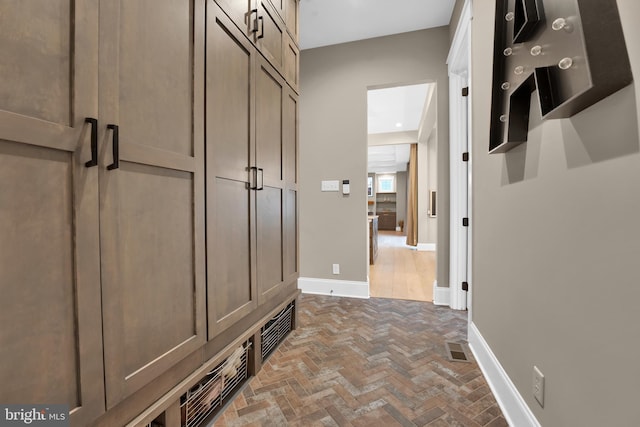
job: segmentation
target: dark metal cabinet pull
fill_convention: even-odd
[[[98,123],[97,119],[88,117],[85,119],[85,123],[89,123],[91,126],[91,159],[84,164],[87,168],[99,165],[98,164]]]
[[[108,124],[107,127],[108,129],[112,129],[113,133],[112,137],[113,145],[112,150],[113,148],[113,163],[107,166],[107,170],[113,170],[119,168],[119,130],[118,125]]]
[[[257,170],[259,174],[260,179],[259,181],[260,183],[256,190],[259,191],[264,189],[264,170],[261,168],[257,168]],[[257,182],[256,183],[257,185]]]
[[[262,23],[261,26],[261,30],[260,34],[257,38],[257,39],[261,39],[264,38],[264,20],[263,16],[259,16],[258,19]]]
[[[251,16],[255,13],[256,15],[256,19],[253,20],[253,24],[252,26],[251,33],[256,33],[258,30],[258,9],[252,9],[249,13],[249,20],[251,20]]]
[[[258,169],[255,167],[250,167],[249,169],[251,172],[249,187],[250,190],[257,190],[258,176]]]

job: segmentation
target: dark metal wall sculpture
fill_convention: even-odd
[[[617,7],[616,0],[497,0],[496,12],[490,141],[489,153],[505,152],[527,140],[531,97],[537,89],[543,119],[568,118],[631,83],[633,79]]]

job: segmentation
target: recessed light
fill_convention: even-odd
[[[402,127],[402,123],[398,122],[397,122],[395,126],[398,127]]]

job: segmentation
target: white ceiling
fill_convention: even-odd
[[[368,93],[368,134],[374,134],[404,131],[418,131],[425,103],[426,96],[428,92],[429,84],[424,84],[411,85],[369,90]]]
[[[410,155],[410,144],[394,144],[396,145],[368,146],[368,173],[386,173],[402,171],[406,171]]]
[[[300,0],[300,49],[307,49],[411,31],[448,25],[450,21],[455,0]]]

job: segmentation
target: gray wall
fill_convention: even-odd
[[[383,85],[407,84],[424,81],[435,81],[438,85],[438,132],[439,187],[448,189],[448,79],[445,61],[448,53],[449,35],[448,26],[425,30],[302,51],[300,63],[301,86],[300,109],[300,238],[301,275],[305,277],[359,281],[366,282],[368,272],[367,255],[366,188],[367,166],[367,87]],[[438,283],[441,274],[445,274],[443,281],[448,280],[448,221],[438,221],[445,232],[438,233],[444,240],[438,243]],[[320,181],[324,179],[351,179],[351,194],[348,198],[336,193],[320,192]],[[341,274],[337,276],[331,274],[331,263],[341,264]],[[449,203],[442,202],[443,209]]]
[[[493,17],[495,0],[474,3],[472,27],[473,177],[473,320],[528,405],[543,426],[631,426],[639,423],[640,337],[638,323],[640,239],[640,154],[638,109],[640,69],[640,3],[636,0],[617,0],[636,83],[622,90],[569,119],[541,121],[537,101],[533,104],[528,142],[505,154],[488,155]],[[546,377],[545,407],[541,409],[532,396],[532,367],[539,366]]]

